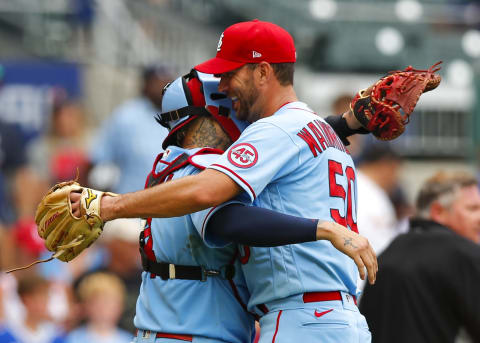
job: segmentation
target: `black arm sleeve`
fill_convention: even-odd
[[[347,123],[345,119],[342,115],[331,115],[327,117],[326,116],[325,120],[334,130],[341,140],[344,145],[347,146],[350,144],[347,138],[348,137],[355,134],[367,134],[370,132],[363,128],[355,129],[349,128]]]
[[[237,243],[251,246],[264,247],[270,247],[282,245],[316,241],[316,232],[318,220],[308,219],[282,214],[271,210],[250,206],[246,206],[237,203],[225,206],[212,215],[207,225],[207,231],[209,235],[215,235],[225,241]]]

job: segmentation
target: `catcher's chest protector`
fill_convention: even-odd
[[[155,172],[157,166],[159,162],[163,156],[163,152],[157,156],[152,170],[148,176],[145,185],[145,189],[152,187],[165,181],[169,177],[173,176],[173,172],[183,167],[189,163],[188,159],[190,159],[188,155],[184,153],[182,154],[176,159],[166,168],[159,173]]]
[[[159,163],[168,163],[162,160],[164,153],[158,155],[154,163],[152,170],[146,179],[145,188],[149,188],[164,182],[168,181],[173,178],[173,173],[189,164],[193,165],[199,169],[205,169],[205,166],[200,165],[192,159],[195,156],[209,154],[222,154],[223,151],[211,148],[204,148],[190,156],[185,153],[180,154],[177,158],[170,162],[166,168],[157,173],[156,171]],[[140,252],[142,259],[142,264],[148,263],[147,259],[153,262],[157,262],[153,248],[153,240],[151,238],[152,234],[151,230],[152,218],[146,218],[146,223],[144,229],[141,233],[139,242],[140,246]],[[155,277],[155,274],[151,273],[151,277]]]

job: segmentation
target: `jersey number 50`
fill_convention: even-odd
[[[341,216],[339,209],[330,209],[330,213],[332,218],[335,222],[344,226],[348,226],[351,230],[358,233],[357,223],[354,221],[352,211],[353,193],[353,189],[356,179],[354,170],[351,166],[347,166],[344,171],[342,164],[333,160],[328,160],[329,178],[330,197],[338,197],[343,199],[345,204],[343,212],[346,216]],[[342,185],[337,184],[337,175],[342,176],[347,180],[347,192]]]

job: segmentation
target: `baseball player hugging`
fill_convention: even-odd
[[[35,220],[48,249],[54,252],[51,258],[69,262],[96,241],[103,229],[104,222],[117,218],[146,218],[146,225],[140,237],[140,251],[144,273],[134,322],[138,330],[134,342],[170,343],[175,341],[244,343],[253,341],[254,319],[258,319],[261,326],[260,342],[371,342],[371,336],[366,321],[357,308],[357,278],[367,279],[373,285],[378,268],[376,256],[368,242],[357,230],[357,192],[355,166],[345,146],[348,136],[355,133],[372,133],[381,140],[394,139],[403,133],[408,118],[422,93],[434,89],[440,82],[438,63],[427,70],[406,69],[383,78],[374,85],[358,93],[352,102],[351,110],[340,116],[331,116],[324,120],[297,98],[293,85],[294,67],[296,53],[293,39],[287,31],[272,23],[255,20],[232,25],[221,34],[216,57],[196,66],[189,74],[178,78],[165,87],[162,102],[162,113],[155,119],[170,130],[163,144],[165,151],[157,157],[142,191],[123,194],[105,193],[80,186],[74,181],[58,184],[49,191],[38,206]],[[384,91],[386,82],[404,90],[404,84],[413,85],[405,92]]]
[[[232,25],[222,33],[222,44],[215,58],[196,66],[196,70],[221,75],[220,90],[232,98],[238,118],[253,122],[243,133],[231,148],[209,167],[226,175],[243,189],[255,206],[301,217],[335,221],[356,232],[356,180],[354,164],[341,141],[326,122],[320,118],[304,103],[298,101],[293,90],[293,65],[296,55],[292,37],[283,29],[271,23],[256,20]],[[241,262],[247,285],[251,295],[247,308],[260,315],[261,335],[260,342],[291,342],[299,339],[305,342],[369,342],[371,338],[366,321],[356,306],[357,282],[358,272],[354,261],[334,248],[328,241],[319,241],[268,248],[243,246]],[[216,245],[215,237],[209,234],[208,226],[204,238],[210,246]],[[276,67],[271,67],[275,63],[284,64]]]

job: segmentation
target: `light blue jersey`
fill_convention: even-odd
[[[259,120],[248,127],[230,149],[209,167],[224,173],[233,179],[249,196],[254,205],[292,215],[329,221],[333,220],[356,231],[356,181],[354,164],[343,144],[330,126],[303,103],[295,102],[284,105],[272,116]],[[250,310],[255,310],[256,305],[265,304],[268,309],[294,307],[298,304],[290,304],[283,299],[308,292],[342,291],[348,294],[356,295],[358,273],[356,265],[352,259],[335,249],[328,240],[269,248],[241,247],[241,263],[251,297],[248,305]],[[205,234],[206,243],[214,246],[219,244]]]
[[[196,266],[203,266],[208,269],[221,270],[230,263],[235,263],[236,273],[233,279],[234,289],[229,281],[221,277],[208,277],[206,281],[174,279],[163,280],[157,276],[153,279],[151,273],[143,272],[142,281],[134,322],[138,329],[165,333],[189,335],[206,338],[209,342],[250,343],[254,328],[252,315],[248,314],[236,298],[236,293],[246,305],[249,296],[236,254],[236,246],[232,245],[219,249],[212,249],[207,247],[198,233],[209,216],[215,213],[215,208],[202,211],[180,217],[166,218],[153,218],[144,231],[146,234],[145,247],[150,247],[150,254],[154,253],[157,262],[165,262],[179,265]],[[193,156],[201,156],[203,149],[186,150],[178,147],[169,147],[155,167],[155,175],[159,173],[172,163],[184,153]],[[198,173],[208,155],[203,155],[195,163],[196,167],[190,163],[170,174],[175,179]],[[213,159],[219,158],[217,153]],[[173,178],[167,177],[167,181]],[[140,338],[139,342],[145,341]]]

